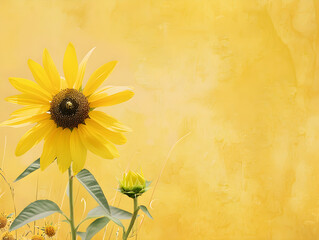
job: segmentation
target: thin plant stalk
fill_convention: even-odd
[[[7,136],[5,136],[4,150],[2,162],[0,170],[0,174],[8,186],[10,190],[12,201],[13,202],[14,214],[15,218],[17,215],[17,213],[15,203],[15,199],[14,188],[7,180],[5,176],[4,167],[5,156],[7,143]],[[16,229],[15,231],[16,239],[18,234],[17,230]]]
[[[154,194],[160,179],[163,173],[168,161],[169,160],[172,153],[176,146],[181,142],[192,133],[190,132],[189,132],[176,141],[169,151],[167,156],[162,167],[159,175],[155,183],[155,187],[154,185],[149,202],[149,207],[153,200]],[[144,217],[139,225],[139,230],[140,230],[144,221]]]
[[[76,240],[76,233],[74,221],[74,213],[73,190],[73,177],[71,171],[71,166],[68,170],[69,176],[69,200],[70,216],[69,220],[70,218],[71,235],[72,240]]]
[[[10,190],[12,200],[13,204],[15,217],[17,216],[17,213],[15,203],[15,199],[14,188],[7,180],[5,176],[5,174],[3,170],[4,169],[0,169],[0,175],[6,183],[8,186]],[[16,239],[18,234],[17,230],[16,229],[15,231]]]
[[[39,175],[37,175],[37,179],[36,192],[36,200],[38,200],[38,189],[39,179]],[[34,233],[35,235],[36,221],[34,221],[34,222],[34,227],[33,231],[34,229]]]
[[[130,224],[126,232],[124,233],[123,240],[127,240],[130,233],[137,217],[139,209],[137,197],[135,197],[134,199],[133,197],[134,205],[134,212],[132,218],[130,222]]]

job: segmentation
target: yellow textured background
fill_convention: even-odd
[[[48,48],[61,74],[63,54],[69,41],[73,41],[80,59],[91,47],[97,47],[89,62],[86,77],[105,62],[118,59],[118,65],[105,84],[134,86],[136,94],[131,101],[104,110],[133,128],[135,132],[127,134],[129,143],[119,148],[121,157],[114,161],[103,160],[93,155],[89,155],[86,167],[93,172],[104,190],[110,203],[128,210],[132,208],[130,200],[116,194],[117,178],[127,167],[135,169],[142,167],[147,178],[153,181],[153,188],[163,168],[163,173],[155,190],[151,211],[154,217],[154,221],[145,218],[137,238],[142,240],[229,239],[319,239],[319,59],[318,54],[319,2],[315,0],[262,0],[258,1],[242,0],[209,0],[205,1],[187,0],[163,1],[129,0],[107,1],[0,1],[0,87],[1,99],[17,93],[7,80],[10,76],[32,78],[27,66],[28,57],[40,62],[43,49]],[[68,174],[61,174],[54,165],[47,170],[34,174],[14,185],[18,213],[35,198],[48,198],[62,204]],[[0,149],[1,163],[9,180],[13,180],[23,169],[41,154],[41,145],[21,157],[14,157],[14,151],[19,139],[28,128],[20,128],[1,128]],[[75,184],[77,216],[78,221],[83,213],[83,197],[87,204],[86,211],[97,205],[81,186]],[[0,211],[13,212],[13,207],[8,187],[0,181]],[[1,100],[1,121],[7,119],[10,112],[19,107]],[[94,239],[116,239],[117,227],[110,224],[106,232],[102,232]],[[66,239],[67,225],[60,222],[59,239]],[[148,205],[154,188],[141,198],[141,202]],[[59,216],[55,215],[46,219],[57,223]],[[67,211],[68,206],[66,197],[62,208]]]

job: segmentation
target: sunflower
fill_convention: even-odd
[[[29,124],[36,124],[25,133],[18,143],[15,154],[21,156],[44,139],[43,151],[39,161],[42,171],[46,168],[56,159],[60,170],[64,172],[71,166],[76,175],[84,166],[88,150],[93,153],[105,159],[112,159],[120,156],[114,145],[124,144],[126,139],[123,133],[131,130],[114,118],[104,112],[95,110],[96,108],[114,105],[129,100],[134,94],[130,87],[109,86],[98,89],[113,70],[118,61],[108,62],[96,70],[89,78],[86,85],[82,87],[85,70],[87,62],[94,49],[88,52],[79,65],[73,44],[69,42],[63,60],[64,77],[60,76],[54,63],[48,51],[44,48],[43,57],[43,67],[39,64],[32,60],[28,60],[28,65],[36,82],[21,78],[9,78],[10,83],[22,93],[5,99],[9,102],[25,106],[11,113],[11,118],[5,121],[0,125],[13,126],[23,126]]]

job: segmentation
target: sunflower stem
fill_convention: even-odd
[[[73,178],[71,170],[71,166],[68,170],[69,176],[69,198],[70,216],[70,220],[71,234],[72,240],[76,240],[76,233],[74,221],[74,214],[73,197]]]
[[[123,240],[127,240],[132,229],[134,224],[137,217],[137,216],[139,209],[137,197],[138,199],[137,195],[134,199],[133,197],[134,205],[134,210],[133,215],[131,219],[130,224],[126,232],[124,233]]]

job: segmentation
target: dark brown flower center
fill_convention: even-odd
[[[70,88],[62,90],[53,97],[51,104],[50,112],[51,114],[51,118],[54,120],[58,127],[68,128],[72,129],[82,123],[84,123],[85,118],[88,118],[89,109],[89,104],[87,98],[80,92],[75,89],[68,89]]]

